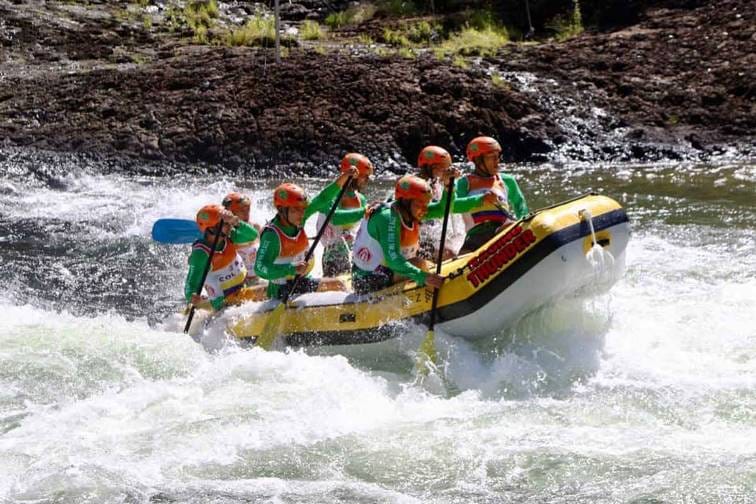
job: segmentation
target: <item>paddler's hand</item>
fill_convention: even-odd
[[[224,223],[228,224],[232,227],[236,227],[239,223],[240,219],[230,211],[225,208],[221,213],[221,217]]]
[[[308,269],[308,263],[304,261],[302,261],[294,265],[295,267],[296,274],[302,276],[306,274]]]
[[[483,198],[484,203],[495,205],[498,207],[501,206],[501,203],[499,195],[497,192],[489,190],[485,194]]]
[[[444,186],[448,185],[449,179],[452,177],[456,179],[460,178],[462,173],[461,173],[460,169],[454,166],[449,166],[443,174],[442,179]]]
[[[370,218],[371,215],[383,205],[383,202],[379,201],[374,201],[367,205],[367,207],[365,213],[365,217],[366,219]]]
[[[206,298],[198,294],[193,294],[190,300],[190,304],[196,308],[200,306],[202,303],[206,301]]]
[[[445,280],[445,277],[443,276],[432,273],[428,273],[426,276],[425,282],[425,286],[437,289],[440,288]]]
[[[499,226],[495,232],[495,234],[498,234],[504,230],[508,227],[515,221],[512,217],[508,215],[506,220],[505,220],[501,226]]]
[[[336,180],[336,184],[341,188],[342,188],[349,178],[356,179],[358,176],[358,169],[352,165],[349,170],[341,174]]]

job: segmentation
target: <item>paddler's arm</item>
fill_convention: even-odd
[[[501,176],[508,190],[508,198],[510,206],[514,211],[517,218],[522,218],[529,213],[528,207],[523,194],[519,186],[514,177],[508,174],[500,173]]]
[[[193,294],[201,294],[202,285],[200,285],[205,267],[209,256],[201,250],[196,249],[192,251],[188,260],[189,268],[185,282],[184,292],[186,301],[190,302]]]
[[[189,270],[185,282],[185,298],[187,302],[191,302],[192,296],[195,294],[200,295],[203,287],[201,284],[202,278],[209,256],[203,251],[199,249],[194,249],[189,258]],[[210,303],[215,310],[222,308],[224,301],[224,296],[220,295],[219,297],[209,300]]]
[[[316,213],[320,212],[327,214],[333,204],[334,200],[338,195],[342,187],[351,176],[356,176],[357,172],[356,168],[352,167],[350,171],[342,174],[332,183],[327,186],[319,193],[312,200],[305,210],[304,215],[303,222]]]
[[[240,221],[238,225],[233,229],[229,236],[232,243],[247,243],[255,241],[259,235],[259,231],[253,226],[246,222]]]
[[[462,198],[462,204],[459,203],[459,199],[456,189],[452,195],[452,213],[465,213],[480,205],[483,201],[483,194]],[[446,200],[449,196],[449,192],[445,188],[440,200],[431,202],[428,206],[428,212],[422,220],[437,219],[442,219],[446,210]]]
[[[365,203],[363,202],[362,206],[357,208],[351,208],[345,209],[339,208],[335,211],[331,221],[333,224],[339,226],[352,224],[358,222],[365,217],[366,207]]]
[[[377,230],[380,234],[380,239],[378,240],[381,245],[387,265],[394,272],[409,278],[421,286],[425,284],[426,273],[409,262],[401,253],[401,229],[402,227],[401,218],[396,211],[391,210],[387,212],[382,212],[373,219],[371,219],[371,224],[376,221]]]
[[[455,182],[455,198],[453,202],[452,211],[454,213],[467,213],[482,205],[485,194],[469,195],[469,186],[468,179],[463,177],[459,179]]]
[[[260,236],[260,245],[257,253],[254,270],[257,275],[261,278],[268,280],[273,280],[296,275],[295,267],[291,264],[275,264],[275,261],[278,257],[280,253],[280,242],[278,236],[275,231],[266,228]]]

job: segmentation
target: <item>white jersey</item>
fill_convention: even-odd
[[[254,270],[255,263],[259,246],[259,240],[256,240],[248,244],[237,245],[237,252],[243,261],[246,267],[248,275],[247,276],[251,278],[256,277]]]

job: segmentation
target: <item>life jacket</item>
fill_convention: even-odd
[[[442,199],[445,188],[441,180],[437,179],[433,179],[429,181],[432,191],[432,201],[438,201]]]
[[[509,208],[508,197],[508,192],[506,186],[498,174],[490,177],[485,177],[473,174],[465,175],[468,185],[468,195],[474,195],[483,194],[491,190],[497,194],[499,202],[498,206],[491,203],[484,202],[472,211],[463,215],[465,226],[468,231],[478,225],[487,222],[494,222],[502,224],[508,220],[511,213]]]
[[[325,247],[337,242],[342,236],[349,245],[354,241],[358,222],[344,225],[335,225],[329,222],[321,238],[321,244]],[[351,195],[344,194],[338,206],[343,209],[349,209],[360,208],[362,204],[359,192],[356,191]],[[326,215],[319,212],[317,220],[317,228],[320,229],[325,221]]]
[[[364,271],[374,271],[380,266],[387,266],[381,244],[374,238],[369,233],[368,229],[369,219],[364,219],[358,229],[353,250],[353,262],[355,266]],[[400,242],[400,250],[403,257],[408,260],[415,257],[419,249],[420,224],[414,221],[411,227],[406,225],[400,215],[397,215],[401,223]],[[385,210],[385,206],[374,211],[373,215]],[[391,207],[390,212],[399,212]]]
[[[244,243],[236,243],[237,252],[242,259],[247,269],[247,278],[256,278],[256,274],[254,271],[254,267],[258,250],[259,250],[259,238],[253,241]]]
[[[295,264],[304,260],[309,244],[304,228],[300,228],[295,237],[290,237],[274,223],[272,222],[267,224],[265,228],[273,231],[278,235],[280,246],[280,252],[274,263],[279,265],[284,264]],[[281,285],[286,284],[288,280],[293,279],[294,276],[272,279],[271,282]],[[312,257],[308,264],[307,274],[309,273],[314,265]]]
[[[212,300],[222,296],[225,297],[231,295],[242,287],[247,274],[247,270],[244,262],[237,252],[237,246],[228,239],[225,239],[223,248],[214,252],[212,260],[211,269],[208,273],[204,286],[210,299]],[[195,241],[192,246],[192,250],[201,250],[209,256],[211,252],[211,247],[201,241]]]

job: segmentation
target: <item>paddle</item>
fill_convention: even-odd
[[[215,229],[215,237],[208,259],[207,263],[203,272],[202,278],[199,284],[198,292],[195,294],[200,294],[204,285],[212,264],[212,260],[222,232],[222,228],[224,223],[222,218]],[[195,311],[195,306],[192,304],[183,333],[188,333]]]
[[[301,277],[302,276],[296,275],[290,289],[285,294],[282,300],[270,314],[261,334],[256,338],[256,345],[266,350],[270,350],[278,335],[281,318],[283,314],[289,298],[294,291]],[[305,263],[309,262],[316,247],[325,231],[343,196],[351,183],[352,177],[350,176],[343,185],[308,251],[304,259]]]
[[[192,243],[202,237],[202,233],[194,220],[166,218],[164,219],[159,219],[153,224],[152,231],[152,239],[158,242],[168,244],[185,244]]]
[[[434,288],[428,330],[425,338],[418,349],[417,364],[418,372],[426,375],[429,369],[429,364],[436,365],[438,358],[434,338],[434,328],[436,319],[439,289]],[[449,217],[450,213],[452,197],[454,189],[454,177],[450,177],[447,189],[447,197],[443,222],[441,237],[436,266],[436,274],[439,275],[441,271]]]

